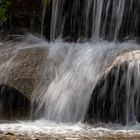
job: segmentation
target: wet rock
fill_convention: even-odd
[[[0,82],[1,86],[3,84],[12,87],[16,89],[28,98],[30,99],[32,91],[33,91],[35,81],[37,77],[37,75],[39,71],[45,56],[47,53],[47,49],[43,48],[32,48],[22,49],[20,50],[16,49],[12,46],[8,47],[0,47]]]
[[[21,93],[15,89],[7,86],[1,85],[0,88],[0,113],[1,111],[0,116],[0,120],[10,120],[21,119],[25,119],[29,118],[30,110],[30,104],[31,104],[29,99]]]
[[[100,78],[96,86],[93,91],[89,106],[85,120],[89,122],[95,123],[96,122],[104,122],[108,123],[110,122],[117,123],[121,123],[126,125],[130,123],[135,123],[135,121],[140,121],[140,113],[139,109],[140,105],[140,98],[139,94],[140,88],[140,83],[139,85],[140,77],[139,71],[140,65],[140,51],[138,50],[133,50],[135,51],[125,52],[117,56],[113,63],[107,69]]]
[[[26,108],[23,108],[26,112],[30,112],[28,108],[30,108],[29,106],[31,98],[32,96],[32,101],[34,101],[34,104],[32,104],[32,112],[34,112],[34,108],[36,108],[37,101],[42,89],[47,89],[48,84],[54,79],[59,66],[63,61],[68,51],[67,47],[53,47],[49,49],[46,42],[41,41],[36,45],[35,40],[27,36],[27,38],[23,36],[19,42],[18,41],[2,42],[2,45],[0,45],[0,85],[2,85],[3,89],[8,87],[12,88],[20,94],[22,95],[23,99],[25,99],[25,103],[19,107],[21,107],[21,108],[25,105]],[[9,103],[10,103],[14,102],[14,106],[15,106],[15,101],[9,100],[5,100],[9,102],[8,105],[8,109],[7,108],[7,103],[3,103],[6,109],[3,110],[10,110]],[[7,96],[3,96],[7,98],[11,95],[11,93],[7,92],[5,93],[0,93],[3,94],[10,94]],[[15,108],[13,113],[11,114],[17,114],[16,116],[18,116],[18,114],[19,110],[15,112]],[[18,97],[13,94],[13,97],[19,99]],[[43,43],[43,47],[39,47],[41,46],[39,45]],[[4,98],[0,100],[4,102]],[[16,104],[17,108],[18,110],[18,104],[17,106]],[[28,43],[28,39],[30,40]]]
[[[45,48],[41,47],[27,48],[22,46],[22,48],[18,47],[14,47],[18,44],[16,43],[7,44],[9,45],[4,44],[3,46],[0,46],[0,98],[0,119],[9,120],[21,119],[28,118],[30,113],[30,107],[31,101],[30,101],[34,87],[37,82],[41,80],[45,80],[50,77],[48,76],[49,72],[46,73],[46,78],[42,79],[40,79],[39,74],[40,74],[43,62],[46,59],[45,64],[48,65],[46,58],[47,56],[48,51],[47,47]],[[46,68],[50,68],[48,67],[46,66]]]
[[[4,136],[0,136],[0,140],[16,140],[16,136],[14,135],[15,136],[5,135]]]

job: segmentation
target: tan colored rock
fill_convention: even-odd
[[[13,48],[15,47],[0,47],[0,83],[5,85],[5,84],[12,87],[16,89],[27,97],[30,98],[33,90],[35,81],[37,77],[38,72],[39,72],[43,61],[46,56],[48,51],[47,48],[36,48],[18,49],[20,50]]]
[[[115,58],[115,60],[111,63],[111,67],[110,65],[109,68],[106,70],[109,71],[114,67],[118,65],[119,66],[125,63],[133,62],[136,63],[134,62],[139,62],[140,64],[140,50],[130,50],[132,51],[127,51],[123,53],[122,53]]]

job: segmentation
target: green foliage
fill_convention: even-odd
[[[50,0],[42,0],[43,5],[46,7],[50,2]]]
[[[8,17],[8,10],[11,3],[11,0],[0,0],[0,21],[2,22],[6,22]]]

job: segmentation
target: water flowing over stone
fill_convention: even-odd
[[[135,30],[135,26],[138,18],[139,9],[140,5],[140,1],[138,0],[85,0],[73,0],[70,2],[63,0],[54,0],[53,3],[51,27],[51,40],[56,40],[54,39],[60,36],[64,36],[68,37],[71,36],[74,38],[76,35],[78,39],[79,38],[83,37],[82,36],[86,38],[90,36],[90,38],[96,40],[100,38],[106,38],[110,40],[116,40],[118,39],[122,29],[123,28],[129,24],[128,29],[131,32],[126,35],[128,36]],[[65,9],[68,8],[68,10]]]
[[[121,77],[119,82],[123,82],[125,86],[124,92],[126,97],[125,112],[126,113],[120,114],[123,106],[116,105],[116,98],[122,93],[117,90],[123,85],[115,86],[120,75],[118,74],[121,70],[120,66],[114,80],[111,81],[110,86],[114,89],[111,89],[107,92],[109,84],[108,83],[108,75],[115,69],[117,64],[121,66],[126,64],[118,60],[120,55],[125,55],[124,52],[131,52],[134,50],[139,50],[140,46],[133,40],[126,40],[121,43],[118,41],[122,26],[124,26],[127,18],[126,13],[132,15],[133,15],[133,21],[130,25],[136,22],[137,14],[140,4],[140,2],[136,0],[116,0],[72,0],[71,2],[64,0],[52,0],[51,36],[50,34],[51,42],[49,43],[42,38],[31,35],[19,37],[19,43],[17,37],[15,42],[9,41],[1,42],[0,59],[1,57],[0,73],[1,79],[0,84],[10,85],[16,89],[29,99],[30,99],[32,104],[31,109],[32,117],[41,117],[48,120],[59,122],[69,122],[76,123],[80,121],[83,122],[91,120],[95,121],[97,120],[104,122],[105,120],[120,123],[126,122],[127,125],[129,122],[139,121],[139,113],[138,109],[139,103],[135,98],[139,99],[139,92],[134,93],[133,90],[139,91],[139,85],[137,84],[139,81],[139,54],[136,53],[138,57],[133,57],[134,61],[125,60],[128,62],[127,69],[125,72],[121,73]],[[68,43],[64,41],[72,35],[75,42]],[[43,7],[43,16],[41,33],[43,34],[43,26],[45,14],[45,7]],[[103,81],[103,87],[98,86],[104,76],[106,82]],[[95,93],[96,88],[100,88],[99,92]],[[122,99],[117,102],[118,103],[122,103]],[[111,42],[104,40],[114,40]],[[17,72],[21,72],[23,74],[17,74]],[[108,99],[110,102],[106,105]],[[132,89],[132,87],[135,82],[135,85]],[[101,98],[101,101],[97,100]]]
[[[139,88],[140,87],[139,82],[140,78],[139,71],[140,63],[139,65],[140,59],[140,54],[139,50],[135,50],[130,52],[125,52],[117,57],[115,61],[113,63],[100,78],[92,94],[91,100],[89,105],[89,109],[87,115],[87,120],[89,120],[93,121],[93,123],[100,121],[106,122],[108,123],[110,121],[116,123],[121,123],[126,124],[139,122],[140,121],[139,108],[140,103]]]
[[[90,102],[94,89],[100,78],[108,69],[113,63],[118,55],[126,51],[135,49],[139,49],[139,45],[135,43],[122,43],[122,44],[118,42],[121,29],[124,25],[128,16],[126,16],[126,13],[131,13],[134,17],[133,19],[135,23],[140,3],[139,1],[134,1],[120,0],[116,1],[106,0],[89,0],[85,1],[81,0],[73,0],[70,2],[63,0],[56,0],[52,2],[52,13],[51,28],[51,32],[50,36],[52,43],[50,43],[50,47],[48,55],[49,60],[51,60],[50,69],[50,78],[49,84],[42,82],[36,85],[36,87],[33,92],[32,100],[33,104],[33,113],[37,114],[41,114],[42,117],[51,120],[61,122],[73,122],[84,121]],[[56,38],[71,37],[71,35],[78,43],[65,43],[61,40],[56,40]],[[40,79],[43,79],[47,73],[46,68],[46,61],[45,59],[41,69],[44,69],[40,71]],[[107,39],[108,40],[113,40],[113,42],[111,43],[104,41],[102,41]],[[87,38],[92,40],[86,42]],[[135,9],[132,8],[135,4]],[[40,94],[38,97],[38,91]],[[68,6],[70,8],[67,10]]]
[[[41,39],[34,36],[28,35],[27,36],[23,36],[15,37],[17,41],[4,41],[1,43],[0,50],[0,75],[0,84],[8,85],[15,88],[25,95],[27,97],[30,99],[31,98],[31,94],[33,90],[34,84],[36,77],[37,76],[35,76],[41,64],[43,59],[46,54],[45,52],[47,52],[47,42],[43,42],[43,39],[41,42]],[[45,45],[45,49],[44,47]]]
[[[93,91],[99,79],[103,74],[112,64],[118,55],[126,51],[133,49],[138,49],[139,45],[131,43],[126,43],[118,44],[116,48],[116,43],[101,42],[96,44],[84,43],[74,44],[76,43],[63,43],[55,42],[53,47],[53,51],[61,50],[57,48],[60,44],[62,48],[69,47],[67,53],[61,61],[61,64],[55,67],[56,71],[56,76],[52,80],[48,86],[43,85],[42,88],[40,85],[40,95],[35,99],[34,94],[33,97],[37,103],[38,107],[37,105],[36,113],[41,111],[42,117],[47,118],[45,119],[61,122],[73,122],[84,121]],[[49,55],[49,57],[54,59],[55,57],[58,58],[57,53],[52,54],[51,50]],[[44,72],[43,74],[42,78],[44,76]]]

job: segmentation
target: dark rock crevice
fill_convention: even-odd
[[[17,90],[15,88],[5,85],[0,85],[0,120],[13,120],[24,119],[28,119],[30,114],[30,100]]]
[[[92,94],[87,113],[85,119],[86,122],[95,123],[101,122],[110,123],[108,122],[116,123],[120,123],[124,125],[126,125],[130,123],[135,123],[135,121],[136,121],[140,122],[140,113],[139,109],[140,103],[139,88],[140,86],[138,82],[140,78],[138,74],[136,80],[136,74],[138,70],[136,65],[135,64],[129,72],[129,63],[132,63],[130,62],[123,62],[122,64],[118,65],[115,66],[108,71],[108,73],[103,74],[99,80]],[[138,63],[136,62],[132,62],[136,64]],[[130,75],[127,74],[130,73]]]

